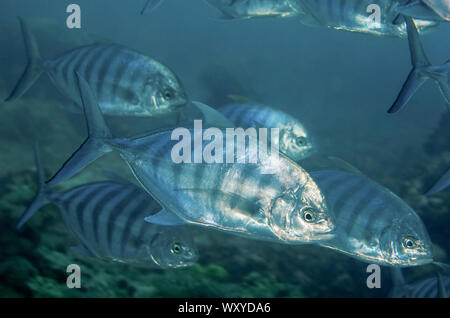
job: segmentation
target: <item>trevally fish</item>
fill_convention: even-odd
[[[428,20],[446,21],[450,21],[450,0],[414,0],[403,5],[399,6],[398,11],[403,15],[408,16],[414,18],[418,18]]]
[[[405,25],[398,10],[399,5],[406,3],[406,1],[380,0],[298,0],[301,10],[305,13],[301,18],[301,22],[306,25],[313,26],[320,26],[340,30],[384,36],[405,37],[407,34]],[[429,29],[440,24],[438,22],[418,19],[415,21],[421,32]],[[375,20],[373,14],[377,13],[379,9],[379,21]]]
[[[397,298],[448,298],[450,291],[450,276],[444,276],[437,271],[435,277],[427,278],[412,284],[407,284],[401,269],[399,268],[391,268],[391,274],[393,283],[393,287],[388,297]]]
[[[182,227],[165,227],[147,223],[144,218],[161,210],[161,206],[142,189],[130,182],[122,181],[106,181],[89,183],[75,187],[60,193],[51,191],[44,181],[37,145],[35,145],[35,158],[37,166],[38,180],[38,193],[33,201],[19,221],[17,228],[21,227],[33,214],[43,206],[50,203],[54,204],[58,207],[67,226],[82,244],[71,249],[75,252],[87,256],[130,264],[143,267],[158,268],[180,268],[193,265],[197,258],[197,253],[190,234],[188,230]]]
[[[218,111],[222,113],[234,123],[236,127],[241,127],[245,129],[249,127],[262,128],[279,128],[279,150],[295,161],[303,159],[311,154],[313,147],[312,141],[303,125],[297,119],[282,111],[274,109],[268,106],[260,104],[248,102],[249,103],[235,103],[219,108]],[[278,140],[271,140],[272,144],[278,142]]]
[[[249,156],[256,155],[251,151],[246,151],[244,156],[248,163],[239,163],[239,157],[232,163],[211,162],[189,163],[176,163],[171,154],[178,152],[174,148],[177,142],[171,131],[163,132],[135,139],[121,138],[113,138],[96,103],[94,94],[86,81],[79,75],[79,83],[89,132],[88,137],[83,144],[48,183],[53,184],[67,179],[104,154],[111,151],[116,150],[126,162],[140,183],[168,212],[172,213],[189,223],[200,225],[256,239],[293,243],[306,243],[330,238],[334,229],[333,217],[329,212],[319,189],[306,171],[282,154],[270,155],[262,163],[252,164]],[[198,135],[185,127],[184,132],[191,135],[185,138],[190,141],[194,137],[194,148],[192,153],[198,153]],[[200,141],[201,147],[209,147],[204,142]],[[223,146],[214,149],[219,153]]]
[[[450,169],[448,169],[441,177],[431,188],[426,194],[427,195],[433,195],[440,192],[444,190],[448,187],[450,186]]]
[[[100,107],[103,113],[108,115],[145,117],[178,111],[187,103],[187,96],[177,76],[167,67],[149,57],[120,45],[114,44],[95,44],[80,47],[65,53],[53,60],[43,60],[40,55],[36,41],[23,20],[19,18],[27,52],[28,64],[25,71],[12,92],[6,101],[12,101],[21,97],[38,79],[42,73],[46,73],[58,89],[67,97],[81,107],[81,103],[74,74],[75,71],[83,75],[97,94]]]
[[[283,18],[297,16],[299,13],[297,0],[204,0],[209,4],[220,10],[222,19],[244,19],[264,17],[270,17]],[[161,4],[164,0],[148,0],[144,8],[141,13],[144,14],[153,10]]]
[[[336,227],[335,238],[319,244],[366,262],[397,267],[403,267],[420,265],[432,262],[431,242],[425,227],[420,218],[411,207],[390,191],[366,177],[361,175],[344,171],[328,170],[310,172],[311,176],[323,192],[330,210],[336,215]]]
[[[411,61],[413,68],[409,74],[398,96],[388,112],[389,113],[394,113],[404,107],[418,89],[420,87],[429,79],[433,79],[438,85],[445,100],[450,106],[450,59],[444,64],[435,66],[430,63],[426,55],[414,22],[411,18],[405,17],[408,33],[408,39],[411,58]]]

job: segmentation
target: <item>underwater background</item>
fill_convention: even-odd
[[[417,92],[404,110],[391,116],[386,113],[411,68],[407,39],[379,37],[304,26],[296,18],[225,21],[216,20],[216,10],[199,0],[168,0],[149,16],[138,15],[145,1],[95,0],[64,1],[60,0],[0,0],[0,101],[8,96],[26,65],[25,51],[17,16],[27,21],[37,39],[43,58],[52,58],[69,49],[98,41],[112,41],[142,52],[170,67],[179,77],[191,99],[201,101],[213,107],[220,107],[230,102],[227,95],[239,95],[280,109],[299,119],[307,128],[319,152],[343,158],[369,177],[393,191],[420,215],[434,244],[434,256],[437,261],[449,263],[450,194],[448,190],[431,197],[423,195],[450,165],[450,115],[436,85],[428,82]],[[250,240],[216,231],[192,228],[200,257],[197,265],[183,270],[151,270],[81,257],[68,250],[76,241],[66,228],[56,207],[46,205],[19,231],[14,230],[17,220],[35,195],[36,190],[32,143],[33,137],[38,140],[47,177],[52,175],[85,138],[86,130],[83,116],[64,111],[63,104],[71,103],[56,91],[47,77],[43,76],[21,99],[12,103],[0,103],[0,297],[386,297],[391,287],[390,272],[383,267],[381,289],[368,289],[366,285],[366,264],[322,247],[309,245],[295,246]],[[421,37],[431,63],[442,63],[450,57],[450,25],[445,24]],[[109,154],[64,184],[64,188],[101,179],[100,169],[107,168],[129,175],[128,169],[116,154]],[[152,119],[124,120],[112,119],[115,129],[131,134],[152,129],[159,123]],[[82,28],[70,30],[66,26],[66,7],[71,3],[79,4],[82,11]],[[82,272],[82,289],[66,288],[66,266],[74,263],[80,265]],[[429,266],[405,269],[408,280],[412,282],[430,273]]]

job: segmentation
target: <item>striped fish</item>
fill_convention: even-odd
[[[294,161],[298,161],[307,157],[311,154],[313,148],[311,139],[303,125],[295,118],[284,112],[277,110],[265,105],[253,103],[234,103],[220,108],[217,110],[236,124],[235,126],[244,128],[253,127],[258,128],[262,127],[267,128],[279,128],[279,140],[271,140],[272,144],[279,142],[278,149]]]
[[[178,110],[187,103],[186,94],[178,78],[170,69],[158,62],[144,55],[117,44],[96,44],[80,47],[65,53],[53,60],[41,60],[37,44],[24,21],[19,18],[27,51],[28,65],[23,75],[6,101],[12,101],[21,97],[37,80],[43,72],[47,73],[54,84],[63,94],[80,106],[79,112],[82,104],[76,83],[75,72],[81,74],[89,83],[98,97],[98,101],[103,114],[118,116],[135,116],[142,117],[173,112]]]
[[[17,228],[21,227],[40,207],[49,203],[57,205],[69,230],[77,237],[82,244],[71,249],[76,252],[83,255],[130,264],[143,267],[158,268],[180,268],[192,265],[198,257],[190,234],[184,226],[174,227],[165,227],[147,223],[143,219],[160,211],[162,207],[143,190],[130,182],[113,182],[109,181],[97,182],[81,185],[60,193],[54,193],[43,182],[42,172],[36,146],[35,155],[37,164],[39,188],[37,196],[19,221]]]
[[[172,130],[134,139],[113,139],[87,83],[81,76],[79,82],[84,104],[90,135],[83,145],[48,183],[53,184],[69,178],[97,158],[110,151],[117,150],[146,190],[168,211],[191,223],[262,240],[282,241],[293,243],[306,243],[330,238],[334,227],[332,215],[329,214],[320,191],[307,172],[283,155],[269,153],[267,160],[253,161],[257,155],[247,147],[244,156],[234,153],[232,163],[203,162],[197,163],[175,163],[173,156],[178,138],[172,136]],[[200,146],[207,148],[206,141],[198,145],[197,133],[185,128],[183,132],[190,136],[182,137],[192,142],[192,138],[196,141],[192,153],[196,154]],[[215,148],[216,153],[222,151],[225,143]],[[245,159],[245,163],[240,163],[239,159]]]
[[[392,268],[391,273],[393,281],[393,287],[390,293],[389,292],[389,297],[396,298],[447,298],[450,293],[450,276],[443,276],[439,273],[434,277],[427,278],[415,283],[411,284],[407,284],[400,268]]]
[[[298,9],[297,0],[204,0],[209,4],[217,9],[221,12],[220,18],[225,19],[244,19],[264,17],[268,17],[283,18],[296,16],[299,14]],[[164,1],[162,0],[148,0],[144,8],[141,12],[141,15],[154,10]]]
[[[420,218],[407,204],[394,194],[365,176],[343,171],[324,170],[312,172],[311,175],[323,192],[329,206],[336,218],[336,233],[334,238],[326,242],[320,244],[366,262],[398,267],[414,266],[432,262],[431,243],[425,227]]]
[[[440,192],[444,190],[448,187],[450,186],[450,169],[448,170],[447,170],[445,174],[441,176],[441,177],[432,187],[426,194],[427,195],[433,195]]]
[[[307,25],[327,27],[338,30],[343,30],[353,32],[359,32],[382,36],[406,37],[407,33],[405,24],[401,18],[398,11],[399,6],[408,2],[410,0],[298,0],[302,11],[306,13],[301,19],[301,22]],[[438,22],[418,19],[416,23],[421,32],[429,29],[439,24]],[[379,8],[380,18],[379,22],[375,21],[372,14],[376,13],[377,8]]]

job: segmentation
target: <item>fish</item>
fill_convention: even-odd
[[[177,75],[166,66],[149,57],[121,45],[110,43],[100,43],[78,47],[63,54],[53,60],[43,60],[40,55],[36,40],[30,32],[25,21],[19,18],[27,54],[28,64],[22,76],[11,93],[4,101],[11,102],[21,97],[45,72],[60,92],[71,100],[79,107],[75,110],[82,113],[82,104],[76,87],[75,70],[84,76],[96,92],[101,110],[105,115],[118,116],[147,117],[162,114],[179,112],[188,101],[188,97]]]
[[[362,33],[380,36],[399,37],[406,37],[407,33],[405,24],[401,18],[401,14],[398,10],[399,5],[404,4],[406,1],[380,0],[299,0],[300,10],[305,13],[300,17],[301,23],[310,26],[326,27],[331,29]],[[416,23],[422,33],[439,25],[439,22],[433,21],[416,19]],[[377,22],[373,15],[379,7],[380,19]]]
[[[294,17],[300,14],[297,2],[297,0],[204,0],[206,2],[220,11],[220,19],[228,20],[239,19],[262,18],[272,17],[275,18],[285,18]],[[145,6],[141,12],[141,14],[145,14],[154,10],[164,1],[162,0],[148,0]]]
[[[409,46],[411,58],[411,62],[413,67],[408,76],[404,84],[392,106],[389,108],[388,113],[395,113],[404,107],[420,87],[429,79],[433,79],[438,85],[447,104],[450,105],[450,60],[441,65],[431,65],[426,55],[419,36],[414,20],[409,17],[404,17],[407,25]]]
[[[72,251],[85,256],[133,265],[138,267],[168,269],[184,268],[193,265],[198,257],[198,253],[194,245],[191,233],[186,227],[167,227],[150,224],[144,221],[145,217],[161,211],[161,206],[154,200],[141,188],[126,180],[92,182],[74,187],[63,192],[55,192],[45,183],[37,144],[35,143],[35,158],[37,170],[38,193],[15,227],[19,230],[43,205],[52,204],[57,206],[68,228],[77,238],[81,244],[71,248]]]
[[[251,102],[245,103],[233,103],[219,108],[218,111],[234,122],[236,127],[241,127],[245,129],[250,127],[259,128],[279,128],[279,142],[278,147],[281,152],[285,154],[294,161],[298,161],[307,157],[312,153],[313,147],[312,141],[304,126],[294,117],[280,110],[277,110],[265,105]],[[278,142],[278,140],[271,140],[271,142]]]
[[[59,183],[69,178],[106,153],[117,150],[144,189],[167,211],[175,214],[188,223],[219,230],[254,239],[299,244],[309,243],[330,238],[334,229],[333,217],[329,212],[319,189],[306,171],[285,156],[267,155],[268,159],[254,164],[249,160],[245,163],[238,162],[239,158],[232,163],[203,162],[195,163],[176,163],[172,156],[177,140],[173,136],[171,130],[137,138],[113,138],[96,103],[94,93],[85,79],[78,75],[80,91],[84,105],[88,129],[88,137],[82,145],[46,184]],[[199,137],[193,132],[187,139],[191,141]],[[252,152],[247,150],[243,156],[248,159]],[[184,132],[190,133],[193,129],[184,128]]]
[[[426,195],[429,196],[436,194],[444,190],[448,187],[450,186],[450,167],[440,178],[427,192]]]
[[[331,170],[309,172],[322,191],[329,207],[335,215],[336,223],[335,237],[318,245],[332,249],[367,263],[373,263],[393,267],[405,267],[422,265],[433,262],[432,249],[432,244],[426,229],[422,221],[412,208],[388,189],[378,184],[365,176],[345,171]]]
[[[412,18],[416,18],[428,20],[433,20],[446,22],[450,21],[450,1],[446,0],[415,0],[407,3],[398,7],[398,12],[405,16],[408,16]]]
[[[393,283],[393,287],[389,294],[389,297],[394,298],[448,298],[450,291],[450,276],[444,276],[437,271],[435,276],[427,278],[408,285],[400,268],[391,268],[391,275]]]

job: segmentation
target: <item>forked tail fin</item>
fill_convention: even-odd
[[[25,22],[19,16],[19,20],[21,27],[22,33],[26,50],[27,61],[27,65],[25,70],[11,93],[5,100],[5,102],[13,101],[19,98],[37,81],[40,76],[44,71],[43,61],[40,55],[37,43],[34,37],[30,32]]]
[[[62,166],[59,170],[46,184],[55,184],[63,181],[73,176],[95,160],[107,153],[112,151],[112,147],[107,142],[112,138],[110,131],[105,122],[97,101],[95,94],[85,79],[77,73],[76,74],[86,121],[88,130],[88,137],[83,143]]]
[[[41,163],[39,149],[37,142],[35,140],[34,145],[34,155],[37,173],[37,182],[38,190],[36,195],[32,202],[28,207],[21,217],[17,225],[16,224],[16,229],[20,229],[34,214],[36,212],[43,206],[47,203],[47,197],[48,193],[47,186],[44,181],[43,170]]]
[[[413,68],[409,74],[401,90],[392,106],[388,111],[388,113],[395,113],[405,106],[418,89],[429,79],[435,80],[438,84],[442,93],[448,104],[450,104],[450,60],[445,63],[446,64],[435,66],[431,65],[425,53],[416,27],[414,21],[409,17],[404,17],[407,25],[408,37],[411,59],[411,61]]]

